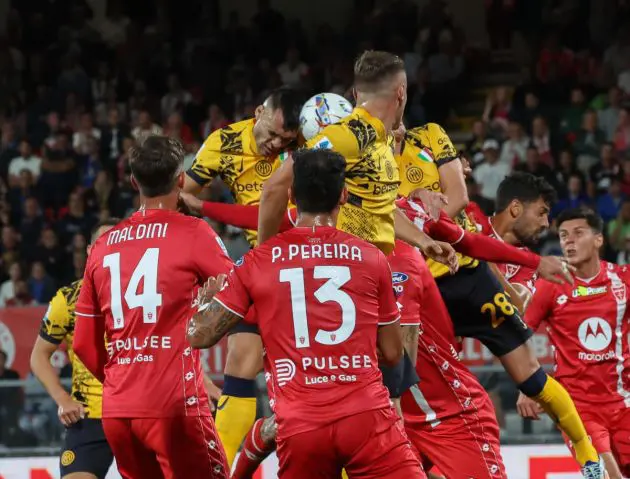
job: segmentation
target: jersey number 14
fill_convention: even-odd
[[[157,291],[159,248],[148,248],[134,269],[124,294],[124,300],[128,309],[142,308],[143,318],[143,323],[157,323],[157,308],[162,305],[162,295]],[[114,322],[113,329],[123,329],[125,322],[122,302],[123,298],[122,291],[120,263],[121,265],[120,253],[112,253],[103,258],[103,267],[110,270],[110,289],[111,299],[110,306]],[[141,281],[143,281],[143,291],[138,295],[138,291]]]

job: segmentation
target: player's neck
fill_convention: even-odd
[[[308,213],[298,212],[298,216],[295,227],[335,227],[336,223],[335,215],[328,213]]]
[[[178,204],[179,196],[177,192],[173,192],[166,195],[158,196],[149,198],[144,196],[140,195],[140,210],[162,209],[163,210],[178,210]]]
[[[387,133],[391,132],[393,130],[393,126],[395,122],[395,112],[391,112],[391,99],[383,97],[369,95],[363,96],[357,96],[357,106],[363,108],[372,116],[379,119],[383,124]]]
[[[509,220],[505,219],[500,213],[489,218],[489,221],[496,234],[506,243],[515,246],[517,246],[521,244],[511,230],[511,225],[509,224]]]
[[[575,276],[581,279],[589,279],[593,278],[599,274],[601,265],[599,257],[596,255],[587,261],[578,265],[575,265],[576,269]]]

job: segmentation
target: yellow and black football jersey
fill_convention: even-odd
[[[442,192],[438,168],[451,161],[458,160],[459,156],[449,137],[440,125],[433,123],[429,123],[407,131],[400,152],[396,157],[397,164],[400,171],[401,181],[398,193],[402,196],[407,196],[415,189],[422,188],[437,192]],[[468,231],[477,232],[475,225],[470,220],[463,210],[455,219],[456,223]],[[438,278],[448,273],[448,268],[444,265],[429,259],[428,264],[434,277]],[[474,267],[478,266],[478,260],[458,254],[460,267]]]
[[[75,308],[79,295],[82,280],[78,280],[68,286],[60,288],[50,303],[47,311],[43,319],[39,334],[42,339],[54,344],[59,344],[65,341],[72,368],[72,386],[71,395],[74,400],[83,404],[88,418],[100,419],[102,414],[102,402],[103,386],[85,367],[74,353],[72,348],[75,326]]]
[[[281,164],[278,158],[267,158],[258,153],[253,133],[255,119],[249,119],[226,126],[214,132],[207,138],[198,152],[192,166],[186,174],[200,185],[206,186],[217,176],[221,178],[230,189],[237,203],[244,205],[259,205],[263,184]],[[247,239],[251,244],[255,244],[256,238],[256,231],[247,231]]]
[[[351,114],[335,124],[327,126],[321,133],[307,142],[306,148],[325,148],[333,150],[344,156],[347,162],[346,173],[346,184],[349,195],[348,203],[341,207],[337,222],[338,228],[355,235],[375,245],[388,255],[394,249],[394,212],[399,182],[398,168],[394,158],[392,137],[388,133],[380,120],[372,116],[363,108],[357,106]]]

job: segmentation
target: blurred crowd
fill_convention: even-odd
[[[250,116],[268,90],[289,84],[309,92],[330,91],[350,96],[353,57],[367,47],[391,50],[405,59],[409,83],[409,98],[405,121],[409,128],[433,120],[448,128],[471,89],[471,77],[484,66],[483,54],[471,46],[443,0],[430,0],[420,9],[415,1],[356,0],[350,3],[343,29],[321,24],[307,31],[300,18],[287,18],[268,0],[259,0],[251,18],[241,18],[237,11],[220,12],[219,6],[229,9],[229,2],[156,0],[69,0],[61,3],[42,0],[13,0],[0,51],[0,307],[45,304],[60,285],[81,277],[86,260],[85,247],[93,224],[107,216],[125,217],[138,207],[138,199],[130,184],[127,151],[149,134],[164,134],[181,139],[186,148],[188,166],[204,139],[215,129]],[[475,170],[469,182],[471,194],[491,213],[498,183],[513,168],[546,176],[559,189],[561,201],[555,210],[582,202],[594,205],[610,223],[608,255],[630,256],[630,202],[624,203],[630,188],[630,120],[627,102],[630,97],[630,29],[627,24],[628,6],[626,0],[486,0],[487,24],[492,48],[509,48],[515,34],[527,40],[533,60],[524,66],[521,83],[492,89],[462,153],[468,156]],[[245,248],[238,230],[216,225],[235,257]],[[230,194],[217,181],[209,191],[210,196],[230,202]],[[599,16],[600,7],[611,15]]]
[[[545,178],[557,189],[559,200],[552,211],[551,220],[563,209],[580,205],[587,205],[598,211],[607,223],[606,232],[607,242],[602,253],[608,260],[626,264],[630,259],[630,4],[622,0],[600,1],[591,2],[567,1],[543,2],[539,48],[534,52],[530,66],[524,69],[521,81],[517,84],[501,86],[489,90],[482,115],[472,126],[472,134],[465,146],[465,153],[473,166],[473,178],[468,182],[471,193],[491,214],[498,185],[504,176],[513,170],[525,171]],[[553,225],[542,248],[547,253],[560,252]],[[508,9],[502,13],[507,22],[511,19],[514,12]],[[492,1],[488,4],[513,5],[510,1]]]
[[[410,80],[410,108],[416,115],[447,118],[451,97],[444,92],[464,77],[464,39],[442,2],[431,2],[422,16],[411,1],[388,2],[385,9],[376,8],[373,1],[355,1],[348,13],[347,28],[337,31],[329,25],[320,25],[309,38],[299,19],[287,19],[266,0],[261,0],[251,18],[240,18],[236,11],[227,12],[221,24],[218,1],[177,2],[170,0],[69,0],[63,3],[40,0],[14,0],[8,16],[6,34],[0,41],[0,307],[45,304],[60,285],[81,277],[86,260],[85,249],[91,228],[103,216],[125,217],[138,207],[138,199],[130,184],[127,156],[130,147],[150,134],[164,134],[181,139],[187,151],[186,166],[190,165],[201,143],[212,131],[250,116],[268,90],[290,84],[311,93],[328,90],[347,95],[352,83],[352,61],[358,51],[368,48],[388,48],[406,58]],[[237,230],[216,225],[236,257],[245,247]],[[218,182],[209,192],[216,198],[231,199]],[[445,101],[423,102],[433,92],[432,98]]]

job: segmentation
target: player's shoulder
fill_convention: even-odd
[[[83,279],[79,279],[67,285],[60,287],[57,291],[56,298],[64,300],[65,304],[69,306],[75,304],[78,298],[80,291],[80,289],[83,283]]]
[[[199,157],[205,152],[215,152],[237,154],[242,153],[244,149],[243,137],[245,133],[253,129],[254,119],[248,119],[242,121],[230,124],[211,133],[206,139],[198,154]]]
[[[626,284],[630,284],[630,265],[620,265],[602,260],[600,264],[601,264],[601,270],[606,272],[609,277],[617,277]]]

